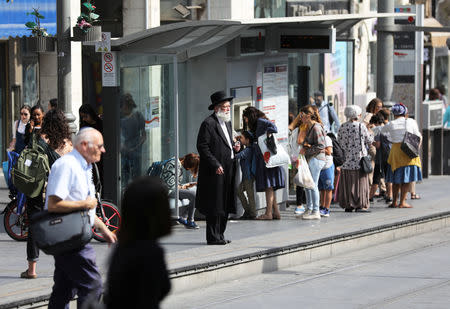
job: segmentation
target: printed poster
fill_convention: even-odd
[[[149,130],[153,128],[158,128],[160,125],[160,110],[159,97],[150,97],[145,107],[145,130]]]
[[[345,122],[344,110],[346,106],[347,98],[347,42],[341,42],[337,41],[335,46],[336,50],[334,54],[324,54],[325,80],[324,98],[327,102],[331,103],[335,109],[341,123]]]
[[[268,65],[264,66],[263,78],[263,99],[262,110],[271,121],[277,126],[278,130],[277,138],[281,142],[287,142],[288,138],[288,64],[279,64],[277,65]]]

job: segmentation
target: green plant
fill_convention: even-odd
[[[91,2],[91,0],[88,0],[82,4],[82,10],[81,15],[77,18],[77,22],[76,26],[78,27],[85,32],[87,32],[89,28],[91,28],[93,24],[93,23],[98,22],[99,15],[95,13],[94,12],[96,8]]]
[[[33,8],[33,12],[26,13],[28,14],[26,15],[33,15],[34,17],[34,21],[27,22],[25,25],[32,33],[33,35],[38,37],[41,36],[48,36],[48,33],[46,32],[47,28],[42,28],[41,25],[40,20],[45,18],[44,16],[39,13],[38,9]]]

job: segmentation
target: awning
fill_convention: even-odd
[[[132,52],[140,52],[156,54],[170,54],[178,56],[179,61],[183,61],[190,58],[198,56],[213,50],[225,44],[248,30],[263,30],[269,33],[279,28],[310,29],[322,28],[327,29],[331,27],[336,28],[336,37],[339,38],[356,24],[363,20],[367,19],[387,17],[409,16],[412,14],[392,13],[372,13],[370,14],[348,14],[308,16],[277,18],[266,18],[246,20],[210,20],[175,23],[149,29],[129,35],[114,41],[111,44],[118,47],[122,50]]]
[[[3,0],[0,3],[0,38],[31,36],[31,31],[24,25],[29,21],[34,21],[34,15],[27,15],[27,13],[32,12],[34,8],[38,9],[40,14],[46,18],[41,20],[41,27],[46,28],[49,35],[56,35],[56,0],[18,0],[7,2]]]
[[[450,37],[450,32],[427,32],[425,33],[429,33],[430,40],[429,41],[430,45],[435,48],[440,47],[445,47],[447,46],[446,42],[449,37]],[[440,24],[440,22],[434,18],[425,18],[424,22],[424,26],[426,27],[443,28],[442,24]]]

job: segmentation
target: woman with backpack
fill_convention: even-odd
[[[25,147],[26,146],[25,141],[25,137],[26,127],[30,120],[31,110],[28,105],[23,105],[20,109],[20,119],[14,122],[13,133],[13,138],[10,144],[10,149],[15,151],[16,153],[20,154]]]
[[[43,118],[42,122],[35,121],[35,125],[39,123],[39,131],[34,125],[32,134],[30,136],[30,147],[36,147],[41,152],[45,153],[48,159],[48,163],[50,168],[59,157],[71,151],[72,149],[71,137],[65,116],[61,110],[50,110]],[[36,270],[36,264],[39,257],[39,250],[34,241],[30,230],[27,239],[27,253],[28,269],[21,273],[20,278],[33,279],[37,277]],[[26,210],[28,218],[31,218],[34,214],[43,210],[44,204],[44,186],[38,196],[32,198],[27,196],[27,203]]]

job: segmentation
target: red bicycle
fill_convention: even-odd
[[[10,189],[10,196],[11,202],[6,207],[2,213],[4,216],[3,220],[6,233],[13,239],[17,241],[26,241],[28,236],[29,219],[26,212],[26,202],[22,202],[16,189],[15,191]],[[102,188],[100,183],[98,180],[96,186],[96,195],[98,202],[96,210],[96,214],[113,233],[117,233],[121,223],[121,218],[120,213],[116,205],[109,201],[102,200],[101,193]],[[94,227],[93,230],[93,238],[101,242],[105,241],[102,234],[98,232]],[[97,166],[94,163],[93,168],[93,172],[97,175],[97,179],[99,179]]]

